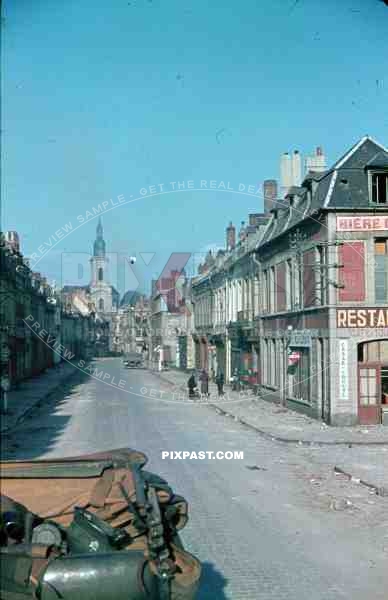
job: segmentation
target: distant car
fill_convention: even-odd
[[[140,354],[135,352],[127,355],[124,361],[124,366],[127,368],[138,368],[143,366],[143,356]]]

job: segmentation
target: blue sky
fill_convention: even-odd
[[[61,3],[48,0],[7,0],[3,1],[2,80],[2,229],[19,231],[24,255],[30,256],[59,229],[71,221],[74,231],[41,258],[35,269],[61,282],[62,253],[88,253],[93,242],[97,218],[77,228],[77,217],[122,194],[127,201],[141,197],[140,190],[153,185],[192,181],[197,189],[201,180],[223,182],[237,189],[239,184],[259,186],[265,178],[278,178],[280,153],[299,149],[305,156],[321,144],[330,163],[366,133],[388,145],[388,7],[378,0],[298,0],[249,0],[239,3],[228,0],[114,0],[70,0]],[[262,210],[262,194],[244,195],[212,189],[150,196],[119,206],[102,217],[109,252],[138,256],[134,279],[143,282],[159,274],[172,252],[198,252],[210,245],[224,243],[224,228],[230,220],[238,224],[252,211]],[[140,258],[139,252],[156,252],[148,267]],[[120,288],[135,284],[118,282]]]

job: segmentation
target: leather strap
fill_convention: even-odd
[[[43,573],[46,569],[49,563],[60,555],[60,553],[55,547],[35,544],[33,545],[31,550],[32,564],[29,580],[33,590],[33,598],[37,599],[36,593],[39,586],[40,580]]]
[[[104,508],[105,502],[111,491],[114,480],[114,468],[109,468],[104,471],[102,475],[98,480],[91,494],[90,503],[93,507],[98,508]]]

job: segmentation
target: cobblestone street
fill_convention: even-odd
[[[340,462],[345,465],[352,455],[360,464],[376,458],[386,457],[385,447],[308,446],[274,441],[205,405],[170,402],[142,396],[141,388],[162,390],[166,400],[171,400],[175,388],[164,378],[145,370],[124,370],[119,359],[99,359],[95,365],[126,380],[132,391],[113,389],[97,379],[77,373],[39,404],[15,429],[4,436],[3,447],[9,459],[66,456],[127,445],[143,451],[149,456],[149,469],[166,478],[178,493],[188,498],[191,520],[183,533],[184,542],[205,564],[199,600],[273,600],[285,598],[292,600],[382,600],[386,597],[388,548],[388,499],[371,493],[369,489],[334,472],[334,466]],[[219,451],[236,450],[244,452],[244,460],[182,460],[162,459],[162,451],[196,451]]]

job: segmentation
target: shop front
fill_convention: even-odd
[[[355,417],[356,422],[363,425],[374,425],[381,424],[388,425],[388,309],[374,307],[359,309],[337,309],[337,331],[342,337],[338,340],[339,360],[339,387],[336,399],[337,405],[347,401]]]
[[[187,353],[188,355],[188,340],[186,335],[180,335],[178,338],[178,342],[177,355],[179,356],[178,367],[179,368],[183,370],[186,370],[188,366]]]
[[[360,424],[364,424],[369,425],[382,423],[388,425],[388,339],[369,341],[358,344],[358,416]]]
[[[208,348],[209,352],[209,360],[208,364],[209,368],[209,373],[213,371],[215,375],[220,372],[223,372],[225,376],[226,368],[226,356],[225,337],[220,334],[209,336],[209,344]]]
[[[199,368],[202,369],[208,370],[208,341],[206,336],[201,336],[199,340],[199,344],[200,362]]]

